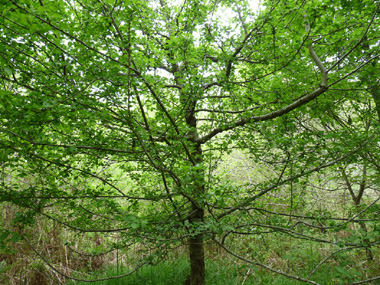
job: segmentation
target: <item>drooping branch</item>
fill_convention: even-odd
[[[90,280],[86,279],[76,278],[72,276],[70,276],[64,273],[56,268],[40,253],[37,250],[34,246],[32,246],[28,239],[24,236],[23,237],[23,238],[29,246],[36,254],[38,256],[44,261],[46,265],[50,267],[53,271],[65,277],[66,278],[71,279],[76,281],[93,282],[104,281],[113,279],[117,279],[128,276],[132,274],[142,267],[148,263],[149,263],[149,259],[139,265],[134,269],[128,273],[116,276],[112,276],[104,278]]]
[[[235,207],[233,207],[218,216],[218,220],[248,205],[253,201],[257,199],[267,193],[275,189],[281,185],[285,184],[298,178],[300,178],[312,173],[323,169],[331,166],[349,157],[360,150],[369,143],[369,139],[363,142],[363,143],[353,150],[338,158],[324,164],[298,174],[288,178],[281,181],[277,181],[276,183],[263,190],[257,194],[250,197]],[[347,223],[357,217],[357,215],[353,218],[352,218],[345,223]]]
[[[320,284],[313,281],[297,276],[286,273],[279,270],[277,270],[269,266],[259,262],[248,259],[237,254],[228,248],[219,241],[220,240],[214,239],[215,242],[222,248],[227,252],[232,255],[239,259],[248,263],[254,264],[256,265],[264,268],[275,273],[285,276],[289,278],[301,281],[312,284],[318,285]]]
[[[220,127],[218,127],[212,130],[207,134],[197,140],[198,143],[203,144],[207,142],[217,135],[226,131],[234,129],[237,127],[242,127],[249,123],[253,123],[261,121],[267,121],[284,115],[312,101],[324,93],[332,86],[336,84],[345,79],[351,75],[357,72],[365,66],[374,60],[380,57],[380,55],[375,55],[366,62],[361,64],[353,70],[347,73],[343,76],[327,86],[320,86],[319,88],[308,94],[303,96],[292,103],[280,109],[270,113],[262,115],[249,117],[250,118],[243,118],[234,122],[229,123]]]
[[[263,121],[267,121],[284,115],[294,110],[299,107],[304,105],[313,100],[319,96],[327,91],[327,86],[322,86],[310,93],[300,98],[294,102],[276,111],[266,114],[257,116],[253,116],[248,118],[243,118],[235,122],[230,123],[214,129],[204,136],[199,138],[197,142],[201,144],[204,144],[218,134],[226,131],[231,130],[237,127],[241,127],[249,123],[253,123]]]

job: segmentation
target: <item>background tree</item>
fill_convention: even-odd
[[[13,1],[2,1],[0,54],[3,89],[1,93],[1,125],[0,142],[3,167],[12,170],[12,177],[3,179],[0,199],[27,209],[16,221],[31,224],[35,215],[42,215],[80,233],[92,232],[112,236],[118,235],[120,241],[109,249],[130,246],[139,242],[147,250],[138,266],[157,262],[171,249],[183,243],[188,245],[191,268],[189,278],[190,284],[203,284],[205,279],[204,241],[213,240],[234,256],[245,259],[228,247],[229,236],[253,235],[276,231],[298,238],[317,239],[292,229],[301,222],[268,218],[259,211],[269,210],[270,194],[290,189],[288,217],[293,217],[295,209],[302,211],[302,200],[296,201],[292,191],[301,191],[308,180],[319,171],[336,167],[338,163],[357,163],[361,157],[377,156],[378,124],[366,130],[359,114],[352,118],[346,115],[353,108],[364,108],[366,119],[374,117],[374,109],[363,107],[361,99],[345,95],[356,94],[353,85],[360,81],[360,73],[379,58],[378,40],[379,4],[372,1],[340,1],[334,4],[329,1],[264,1],[262,9],[256,12],[249,10],[249,1],[89,1]],[[255,182],[236,186],[216,171],[221,155],[230,153],[233,148],[249,154],[258,167],[267,167],[272,174]],[[336,116],[355,121],[355,130],[344,125],[336,132],[328,127]],[[281,272],[259,262],[246,259],[246,261],[298,280],[313,281]],[[354,54],[360,52],[361,60],[356,62]],[[360,243],[350,243],[350,247],[361,247]],[[377,242],[367,238],[367,246]],[[30,177],[27,182],[19,179]]]

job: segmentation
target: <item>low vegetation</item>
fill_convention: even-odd
[[[358,284],[379,282],[380,206],[380,2],[371,0],[262,0],[258,6],[249,0],[0,0],[0,284],[76,284],[80,282],[143,284]]]

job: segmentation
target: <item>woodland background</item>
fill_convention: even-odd
[[[378,284],[380,277],[380,148],[380,46],[379,1],[332,0],[264,0],[257,9],[253,1],[237,0],[53,0],[0,0],[0,206],[0,284],[79,284],[95,280],[100,284]]]

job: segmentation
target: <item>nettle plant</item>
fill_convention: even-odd
[[[293,207],[295,189],[312,190],[304,185],[316,172],[325,171],[325,177],[336,171],[337,165],[360,162],[373,171],[379,171],[377,156],[379,97],[376,75],[379,58],[379,3],[372,1],[263,1],[259,9],[252,10],[249,1],[189,1],[39,0],[1,1],[0,53],[2,89],[0,93],[0,151],[3,170],[0,199],[24,209],[17,219],[19,225],[33,223],[34,217],[41,215],[78,234],[97,233],[110,237],[106,251],[139,245],[144,253],[135,268],[160,261],[178,245],[188,246],[190,268],[188,283],[205,284],[205,243],[211,241],[239,259],[298,280],[315,283],[306,276],[294,276],[259,262],[254,256],[244,257],[229,247],[230,236],[243,238],[269,232],[277,232],[294,237],[335,244],[334,240],[319,238],[295,230],[294,223],[310,224],[301,207]],[[255,180],[232,181],[216,169],[234,149],[241,151],[256,168],[266,169],[266,176],[254,175]],[[289,208],[272,210],[270,193],[286,195]],[[332,230],[361,217],[357,215],[337,222],[326,230]],[[20,235],[33,248],[33,243],[20,225]],[[366,247],[377,243],[375,238],[366,238]],[[363,247],[363,239],[345,246]],[[48,255],[36,252],[48,264]],[[263,215],[263,210],[271,210],[274,215]],[[349,118],[346,110],[354,110]]]

